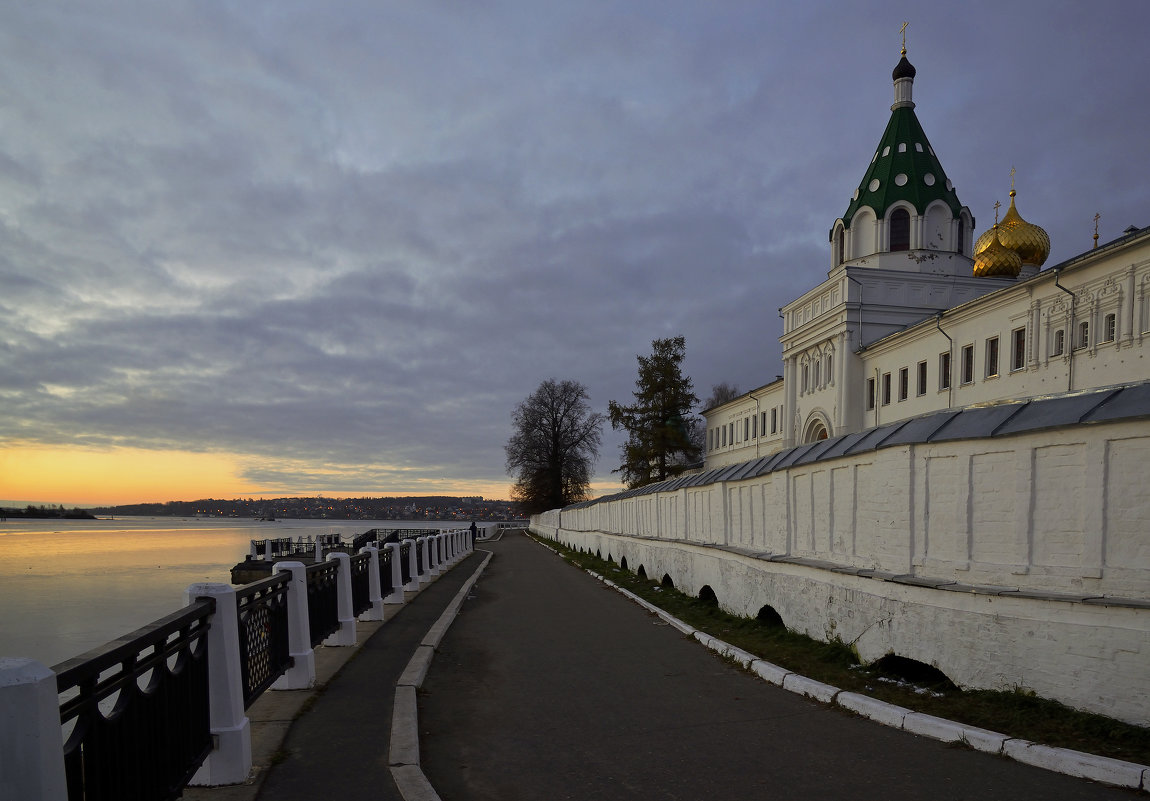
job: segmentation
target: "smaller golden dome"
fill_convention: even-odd
[[[1017,252],[1003,245],[999,238],[999,226],[997,222],[993,228],[979,239],[979,244],[989,233],[990,237],[989,244],[982,248],[975,258],[973,273],[974,277],[1017,277],[1022,270],[1023,260]]]
[[[1042,266],[1050,252],[1050,241],[1047,232],[1040,227],[1024,220],[1017,211],[1014,199],[1016,192],[1011,188],[1009,209],[998,226],[997,237],[1003,246],[1018,253],[1024,265],[1031,265],[1037,268]],[[976,257],[991,244],[993,228],[979,237],[975,244],[974,253]]]

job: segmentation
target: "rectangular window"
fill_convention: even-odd
[[[743,437],[744,442],[745,441],[749,440],[750,428],[750,418],[744,418]]]
[[[885,406],[890,404],[891,400],[891,373],[886,373],[882,375],[882,405]]]
[[[1059,356],[1063,354],[1065,349],[1065,332],[1063,329],[1059,329],[1054,332],[1051,353],[1052,356]]]
[[[974,345],[970,344],[962,347],[961,354],[961,383],[965,385],[973,383],[974,377]]]
[[[821,363],[816,361],[813,366],[813,380],[812,389],[817,390],[821,388]]]
[[[999,372],[998,360],[999,360],[999,337],[993,337],[986,340],[985,376],[989,378],[998,376]]]
[[[950,352],[946,352],[939,355],[939,390],[948,390],[951,385],[951,356]]]
[[[722,431],[721,440],[721,446],[724,447],[727,445],[727,427],[723,426],[721,430]]]
[[[909,394],[909,369],[905,367],[900,369],[899,374],[898,400],[901,402],[906,400]]]
[[[735,425],[733,422],[728,425],[729,429],[729,444],[733,446],[735,443]]]
[[[777,408],[772,408],[771,413],[771,433],[773,434],[777,432]]]
[[[922,396],[926,394],[927,388],[927,361],[920,361],[917,366],[917,395]]]
[[[866,410],[873,410],[875,407],[876,384],[874,378],[868,378],[866,384]]]
[[[1103,342],[1113,342],[1116,338],[1116,314],[1111,313],[1106,315],[1104,319],[1103,334]]]
[[[1020,328],[1012,331],[1012,345],[1011,370],[1016,371],[1024,368],[1026,359],[1026,332],[1025,328]]]
[[[1083,321],[1079,324],[1078,333],[1078,337],[1076,345],[1079,348],[1085,348],[1089,346],[1090,342],[1090,328],[1089,321]]]
[[[801,392],[806,393],[809,389],[809,365],[804,364],[801,369]]]
[[[754,415],[751,420],[752,426],[751,434],[752,438],[758,438],[758,415]]]
[[[761,429],[765,437],[767,430],[767,412],[763,412],[761,415]]]

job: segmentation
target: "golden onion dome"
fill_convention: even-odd
[[[1017,277],[1021,272],[1023,264],[1021,256],[1013,250],[1003,245],[999,238],[1000,225],[996,223],[993,228],[979,239],[979,244],[989,233],[991,241],[975,256],[973,274],[976,277]]]
[[[1001,244],[1007,248],[1016,252],[1022,259],[1023,264],[1040,268],[1050,254],[1050,241],[1047,232],[1041,227],[1024,220],[1017,211],[1014,199],[1016,192],[1012,189],[1010,193],[1010,207],[998,226],[997,237]],[[976,257],[991,244],[993,229],[986,232],[976,241],[974,252]]]

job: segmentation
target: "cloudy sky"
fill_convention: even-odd
[[[657,337],[686,336],[686,370],[703,399],[720,380],[751,390],[780,373],[778,308],[827,275],[830,225],[846,208],[887,122],[904,19],[919,119],[981,233],[993,222],[993,201],[1006,201],[1014,166],[1021,214],[1051,232],[1053,265],[1090,247],[1096,212],[1103,242],[1150,221],[1149,2],[967,2],[963,4],[640,0],[320,1],[316,0],[2,1],[0,35],[0,499],[72,504],[261,494],[473,494],[508,497],[503,451],[514,406],[548,377],[583,382],[596,409],[631,398],[638,355]],[[597,491],[615,489],[621,436],[608,430],[598,465]]]

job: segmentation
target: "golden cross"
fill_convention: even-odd
[[[1010,172],[1011,180],[1011,191],[1013,192],[1015,188],[1015,175],[1016,171],[1013,165]]]
[[[994,205],[995,211],[995,225],[999,224],[998,223],[998,214],[1001,204],[997,199]]]
[[[900,31],[902,38],[902,55],[906,55],[906,50],[905,31],[910,22],[903,21]]]
[[[1097,245],[1099,236],[1098,232],[1099,228],[1100,213],[1095,213],[1094,220],[1095,224],[1093,238],[1093,247],[1097,249]]]

